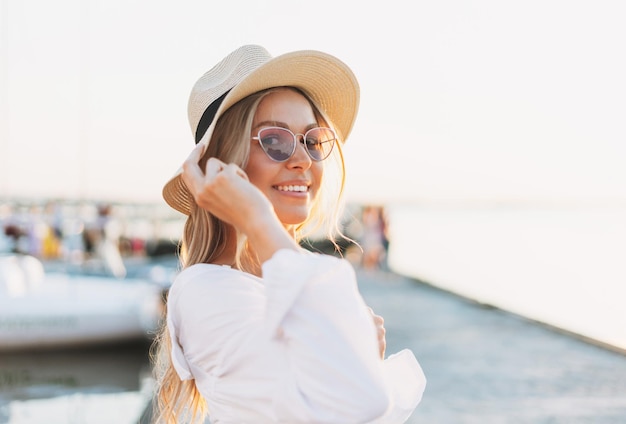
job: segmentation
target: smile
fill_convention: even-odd
[[[308,192],[308,186],[304,185],[283,185],[279,186],[275,186],[276,189],[280,191],[291,192]]]

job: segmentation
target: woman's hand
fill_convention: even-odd
[[[298,245],[289,235],[276,215],[269,199],[254,185],[250,182],[245,172],[235,164],[227,164],[215,158],[208,158],[204,174],[198,164],[204,151],[204,145],[198,145],[191,153],[183,164],[182,178],[197,204],[224,222],[231,225],[247,236],[261,262],[267,260],[278,250],[282,248],[298,249]]]
[[[227,164],[215,158],[208,158],[204,174],[198,163],[203,153],[204,145],[198,145],[191,153],[183,164],[183,171],[182,178],[198,206],[208,211],[221,220],[232,225],[244,233],[247,231],[246,224],[250,222],[252,217],[265,217],[274,215],[272,205],[257,187],[250,183],[246,174],[241,168],[234,164]]]
[[[382,360],[385,356],[386,344],[386,336],[385,338],[386,331],[384,327],[384,319],[380,316],[375,314],[372,308],[369,308],[370,313],[372,316],[377,332],[379,348],[379,352]]]

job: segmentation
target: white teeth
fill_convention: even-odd
[[[291,185],[287,186],[277,186],[278,191],[298,192],[307,192],[308,190],[307,186],[305,185]]]

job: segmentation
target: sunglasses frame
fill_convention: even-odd
[[[258,141],[260,146],[266,155],[272,160],[276,162],[285,162],[291,158],[295,152],[297,145],[299,141],[303,143],[308,156],[315,162],[320,162],[329,157],[334,147],[337,137],[336,133],[332,128],[324,127],[315,127],[308,130],[303,134],[299,133],[294,133],[287,128],[275,126],[271,126],[269,127],[264,127],[259,130],[257,136],[250,137],[253,139]],[[266,130],[281,130],[290,133],[293,137],[292,149],[288,156],[283,160],[277,160],[270,155],[265,148],[261,139],[261,132]],[[329,130],[333,135],[333,139],[325,142],[332,142],[332,145],[327,154],[323,158],[319,159],[314,158],[310,151],[307,142],[306,144],[307,135],[313,131],[322,129],[321,130]],[[298,140],[298,136],[302,136],[301,140]]]

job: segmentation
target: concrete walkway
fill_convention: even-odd
[[[626,356],[591,344],[500,310],[483,307],[475,303],[410,279],[389,273],[359,271],[359,285],[365,299],[376,312],[385,318],[389,354],[404,348],[410,348],[418,358],[429,381],[422,403],[407,423],[450,424],[514,424],[518,423],[547,424],[626,424]]]

